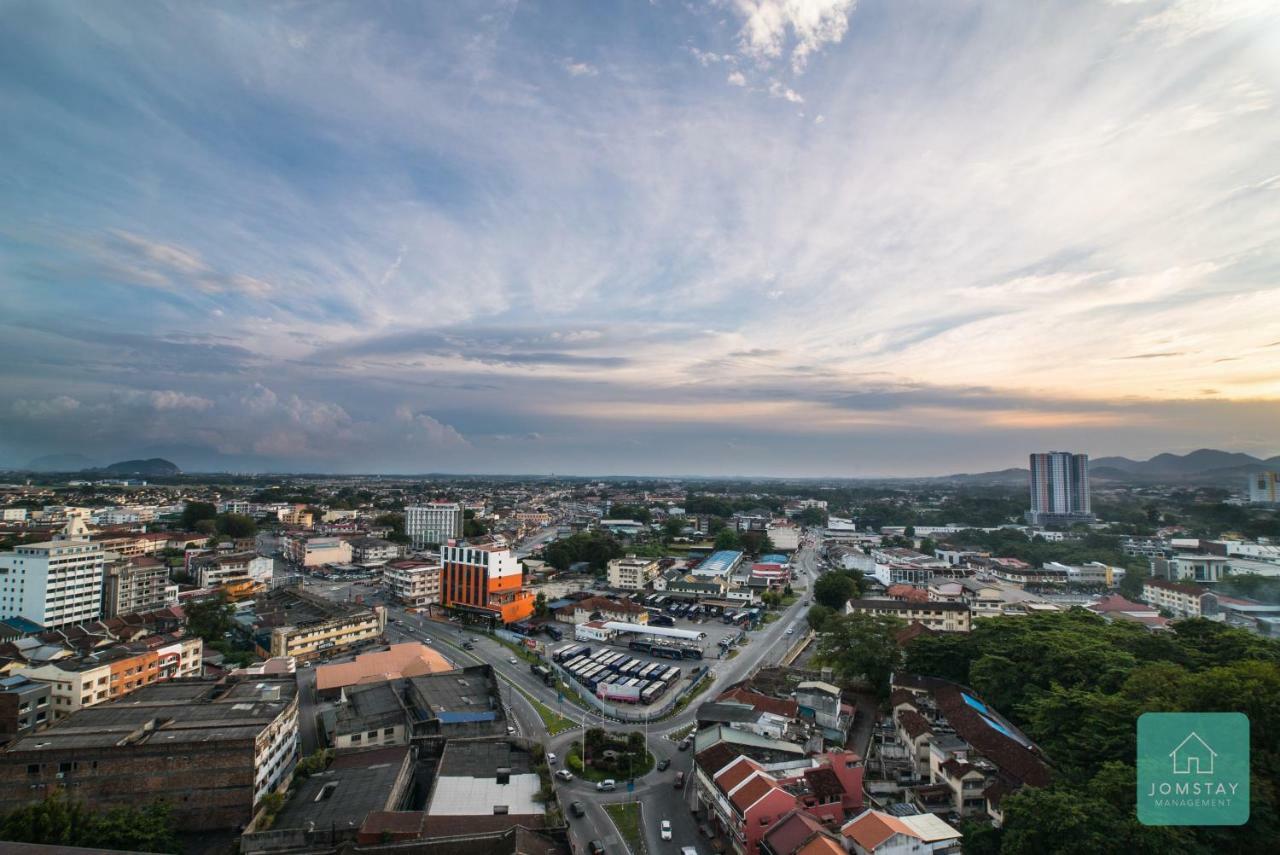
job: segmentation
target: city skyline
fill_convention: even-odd
[[[82,453],[95,462],[164,455],[189,471],[423,472],[876,477],[935,475],[1023,466],[1031,452],[1055,447],[1138,458],[1208,447],[1272,457],[1280,415],[1280,258],[1274,157],[1280,73],[1268,49],[1280,31],[1280,12],[1269,4],[1174,1],[945,6],[842,0],[789,4],[764,0],[692,7],[663,2],[582,7],[506,2],[454,8],[230,5],[217,8],[13,3],[0,42],[0,94],[12,119],[1,132],[8,168],[0,185],[0,292],[4,293],[0,466],[21,466],[40,455]]]

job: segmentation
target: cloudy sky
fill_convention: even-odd
[[[1138,456],[1210,446],[1270,456],[1280,449],[1280,6],[1272,0],[1073,0],[1034,2],[780,0],[291,4],[91,2],[0,2],[0,466],[54,453],[81,453],[98,462],[160,453],[189,470],[877,475],[945,473],[1024,465],[1027,451],[1060,448]]]

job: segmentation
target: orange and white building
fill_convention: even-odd
[[[441,548],[441,602],[444,607],[484,614],[508,624],[529,618],[534,612],[534,595],[523,588],[523,567],[510,548],[496,544],[474,544],[451,542]]]

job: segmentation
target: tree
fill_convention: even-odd
[[[815,582],[813,588],[813,597],[816,603],[820,604],[834,611],[843,612],[846,603],[856,595],[857,589],[854,580],[848,575],[836,572],[824,574]]]
[[[197,533],[210,536],[215,535],[217,530],[216,520],[209,518],[197,520],[191,528]]]
[[[810,628],[816,632],[822,632],[827,622],[837,613],[824,605],[816,604],[809,608],[807,615],[807,620]]]
[[[168,804],[157,802],[136,807],[119,807],[100,812],[90,811],[82,802],[70,800],[62,790],[56,790],[40,802],[26,805],[0,817],[0,840],[58,846],[92,847],[126,851],[178,852],[179,848]]]
[[[544,618],[548,616],[550,612],[548,604],[547,598],[544,592],[540,591],[535,595],[534,606],[534,614],[540,618]]]
[[[774,545],[766,533],[754,530],[742,533],[740,540],[742,549],[751,554],[756,555],[761,555],[774,550]]]
[[[715,541],[715,548],[718,550],[730,550],[737,551],[742,549],[742,540],[738,533],[735,529],[726,526],[717,533]]]
[[[833,616],[825,622],[818,649],[818,658],[825,664],[829,665],[845,680],[864,678],[882,699],[888,696],[890,675],[902,665],[903,653],[895,638],[905,624],[894,615],[853,614]]]
[[[216,522],[218,532],[233,538],[244,538],[253,537],[257,532],[256,522],[249,516],[240,514],[226,513],[218,516]]]
[[[473,517],[464,520],[463,532],[464,538],[476,538],[481,537],[489,533],[488,527],[481,521]]]
[[[652,521],[652,516],[650,511],[646,508],[638,505],[620,504],[611,507],[609,514],[611,519],[628,519],[638,521],[642,523],[647,524]]]
[[[197,530],[196,523],[205,520],[214,520],[217,516],[216,506],[210,503],[202,502],[188,502],[183,510],[181,521],[183,528],[187,530]]]
[[[677,537],[683,533],[685,526],[683,518],[679,517],[670,517],[663,522],[663,531],[665,536],[669,539]]]
[[[828,514],[826,510],[818,507],[808,507],[800,511],[795,518],[797,522],[804,526],[816,527],[817,526],[826,526],[828,519]]]
[[[184,610],[187,620],[187,628],[190,633],[198,636],[207,642],[221,641],[227,632],[231,631],[234,626],[232,618],[236,608],[226,600],[225,594],[219,593],[218,596],[194,602],[184,606]]]

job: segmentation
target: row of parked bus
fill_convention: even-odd
[[[632,639],[628,645],[629,649],[659,658],[701,660],[703,656],[701,649],[695,646],[675,644],[668,642],[652,641],[644,639]]]
[[[601,648],[593,654],[590,648],[583,645],[567,645],[552,656],[577,682],[604,698],[634,703],[652,704],[681,679],[681,668],[663,663],[651,663],[608,648]]]

